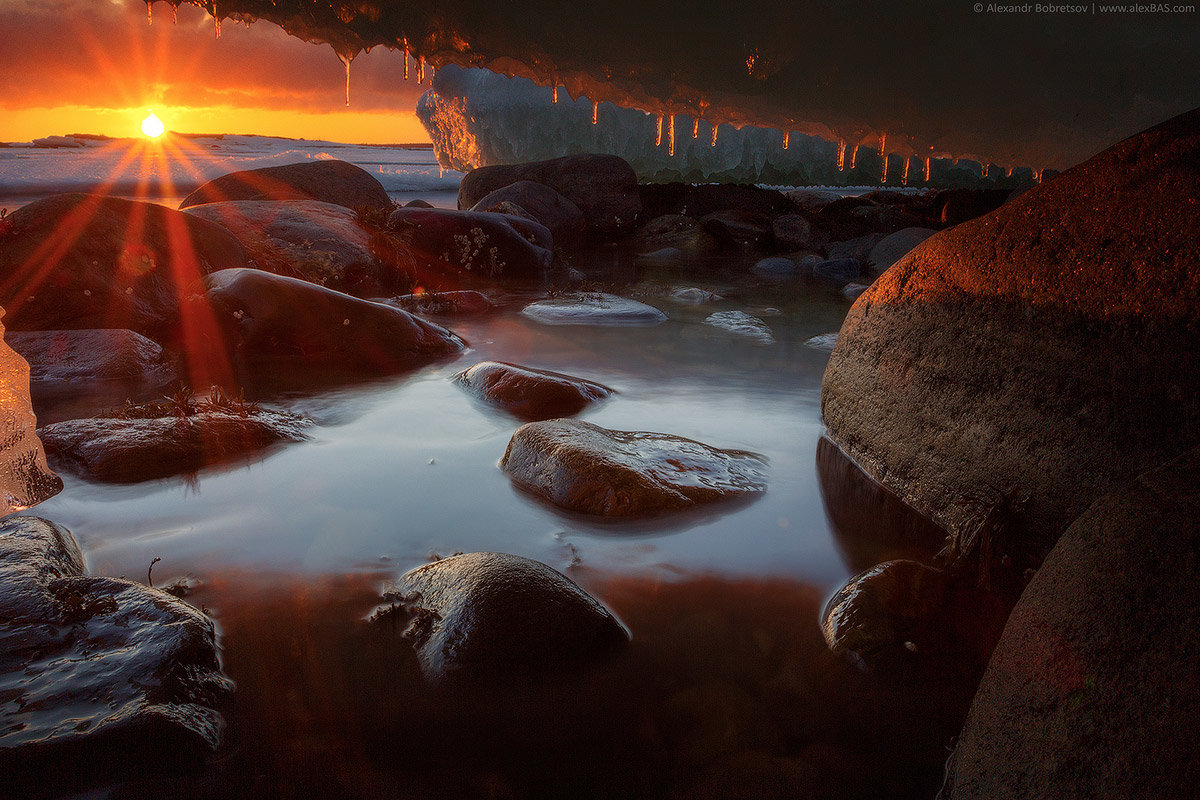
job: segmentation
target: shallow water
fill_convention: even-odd
[[[703,790],[710,796],[922,796],[937,785],[944,736],[956,729],[959,699],[934,688],[908,689],[878,685],[826,651],[817,625],[821,604],[863,558],[832,533],[821,495],[858,497],[854,475],[829,466],[828,444],[818,476],[819,390],[828,354],[803,344],[811,336],[837,330],[850,304],[832,287],[811,284],[769,285],[748,277],[749,260],[730,258],[678,268],[639,269],[627,255],[602,250],[575,263],[599,288],[638,298],[666,311],[670,320],[656,327],[546,326],[518,314],[535,295],[507,295],[496,315],[442,320],[472,345],[461,357],[393,379],[313,394],[275,395],[268,402],[305,413],[319,422],[313,438],[248,463],[130,487],[90,484],[68,474],[64,492],[35,510],[75,532],[95,573],[145,580],[152,559],[156,581],[189,574],[202,583],[190,600],[209,609],[221,628],[226,667],[237,684],[226,751],[197,774],[119,784],[114,796],[146,796],[168,790],[181,796],[461,796],[466,797],[669,796]],[[441,553],[498,550],[537,559],[567,573],[611,606],[633,632],[633,646],[613,662],[583,676],[465,698],[431,694],[422,684],[402,641],[363,624],[382,582]],[[496,465],[519,421],[470,399],[449,378],[485,358],[576,374],[612,386],[619,393],[581,417],[609,428],[668,432],[722,447],[757,451],[770,459],[768,492],[757,500],[640,522],[601,522],[563,513],[515,489]],[[740,310],[762,317],[777,340],[767,346],[702,323],[719,310]],[[714,290],[726,298],[694,306],[672,302],[667,292],[685,285]],[[83,413],[87,400],[50,407],[43,421]]]

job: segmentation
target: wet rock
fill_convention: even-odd
[[[703,255],[715,252],[719,247],[718,241],[710,234],[704,230],[699,221],[692,217],[681,214],[667,214],[655,218],[638,230],[634,239],[634,247],[638,253],[648,253],[667,248],[675,248],[688,255]]]
[[[854,283],[846,284],[842,289],[842,295],[847,299],[853,301],[863,294],[870,286]]]
[[[761,259],[754,264],[751,271],[762,277],[776,281],[805,276],[811,274],[811,265],[803,265],[790,258],[775,256]]]
[[[784,251],[792,251],[808,249],[814,245],[814,239],[811,225],[806,218],[798,214],[784,214],[774,219],[771,224],[772,233],[777,246]]]
[[[887,236],[881,233],[874,233],[867,235],[828,243],[825,248],[827,256],[830,260],[843,259],[853,259],[862,263],[866,263],[875,247]]]
[[[586,218],[589,236],[601,239],[613,239],[631,232],[642,210],[636,175],[627,162],[617,156],[584,154],[525,164],[485,166],[468,172],[459,185],[458,208],[470,209],[491,192],[519,181],[528,180],[546,185],[576,205]]]
[[[157,343],[133,331],[117,329],[10,332],[5,337],[10,346],[30,364],[30,379],[35,386],[58,386],[107,381],[115,381],[146,386],[167,386],[175,377],[174,367]]]
[[[823,351],[832,352],[837,342],[839,335],[838,333],[821,334],[811,337],[805,341],[805,345],[812,348]]]
[[[758,344],[775,344],[775,338],[769,327],[760,319],[741,311],[725,311],[711,314],[704,320],[704,324],[723,330],[736,337]]]
[[[997,558],[1008,556],[1019,569],[1036,567],[1059,535],[1092,501],[1140,473],[1200,443],[1200,370],[1195,366],[1200,322],[1200,216],[1188,213],[1200,191],[1200,174],[1191,165],[1200,155],[1200,112],[1192,112],[1124,141],[985,216],[938,233],[883,274],[849,311],[823,380],[822,413],[832,439],[877,480],[952,533],[966,528],[985,505],[1004,510],[1003,497],[1028,496],[1021,511],[1004,520],[991,546]]]
[[[521,311],[522,315],[541,323],[553,325],[591,325],[644,327],[657,325],[667,320],[667,315],[657,308],[634,300],[604,293],[578,293],[557,298],[538,301],[527,306]]]
[[[735,209],[715,212],[702,218],[701,223],[704,230],[710,234],[724,247],[743,250],[764,249],[772,240],[770,218],[752,212]]]
[[[7,513],[28,508],[58,493],[63,487],[63,481],[49,469],[42,444],[35,432],[36,420],[31,401],[29,365],[6,343],[3,325],[0,324],[0,392],[6,401],[0,406],[0,431],[4,431],[0,443],[0,513]]]
[[[83,557],[69,531],[37,517],[15,516],[0,522],[0,703],[0,761],[12,768],[33,759],[77,758],[112,751],[129,760],[155,753],[168,758],[216,750],[225,724],[216,709],[230,694],[233,685],[221,674],[212,622],[196,609],[166,593],[125,580],[84,576]]]
[[[357,222],[354,212],[340,205],[314,201],[252,201],[215,202],[189,208],[187,213],[220,224],[230,231],[244,246],[254,267],[273,273],[297,278],[341,291],[361,295],[377,295],[407,284],[409,277],[388,270],[379,263],[372,248],[372,235]]]
[[[252,200],[312,200],[340,205],[353,210],[361,207],[387,209],[393,205],[383,187],[375,177],[359,167],[340,160],[326,159],[230,173],[202,185],[181,202],[180,209],[214,202]]]
[[[47,454],[56,466],[103,482],[132,483],[192,473],[209,466],[244,460],[277,444],[304,440],[308,437],[309,421],[288,413],[261,409],[249,403],[238,408],[201,401],[186,409],[166,403],[152,403],[118,409],[112,416],[64,421],[45,426],[39,430]]]
[[[574,203],[547,185],[528,180],[521,180],[495,190],[486,195],[469,209],[478,212],[506,212],[499,207],[503,204],[511,204],[520,209],[526,216],[547,228],[553,236],[553,241],[563,245],[576,243],[584,233],[587,224],[583,214]]]
[[[882,272],[889,268],[914,248],[938,231],[927,228],[906,228],[887,236],[879,241],[871,250],[867,260],[871,268],[876,272]]]
[[[420,294],[404,295],[393,298],[388,302],[412,313],[444,315],[459,315],[466,316],[484,314],[494,310],[497,306],[487,296],[479,292],[470,290],[459,290],[442,292],[425,292]]]
[[[392,306],[362,300],[299,280],[248,269],[215,272],[206,279],[208,301],[225,335],[225,344],[234,363],[250,375],[258,369],[290,365],[307,370],[318,368],[329,375],[383,375],[413,368],[463,350],[464,342],[450,331]]]
[[[386,226],[423,259],[435,262],[447,269],[450,275],[477,281],[544,279],[552,259],[553,238],[546,228],[533,221],[514,216],[490,213],[436,209],[402,208],[392,213]]]
[[[948,769],[944,796],[951,798],[1193,797],[1200,770],[1196,712],[1200,698],[1194,667],[1200,660],[1200,587],[1195,580],[1200,543],[1200,452],[1194,449],[1094,502],[1065,532],[1029,584],[1014,609],[980,685]]]
[[[681,303],[692,305],[696,305],[721,300],[722,296],[713,291],[696,287],[684,287],[671,290],[668,296],[671,300]]]
[[[5,322],[11,330],[52,330],[90,328],[131,329],[165,344],[179,320],[180,298],[198,287],[202,277],[211,271],[246,265],[246,251],[228,231],[217,224],[156,205],[94,195],[72,194],[50,197],[24,206],[9,216],[12,231],[0,239],[0,302],[7,311]]]
[[[455,381],[475,396],[525,421],[534,421],[575,415],[592,403],[608,397],[613,393],[612,389],[604,385],[573,376],[500,362],[488,361],[479,363],[455,376]]]
[[[537,561],[501,553],[469,553],[440,560],[408,572],[383,591],[387,602],[373,618],[377,625],[395,624],[401,617],[405,625],[404,635],[414,648],[424,677],[436,683],[458,680],[490,682],[522,675],[551,673],[596,664],[628,643],[629,631],[599,602],[564,575]]]
[[[862,276],[861,262],[852,258],[838,258],[823,261],[813,265],[812,272],[814,278],[828,282],[842,285],[856,281]]]
[[[645,517],[691,508],[701,504],[754,496],[766,490],[766,459],[748,451],[723,450],[680,437],[660,433],[615,431],[575,420],[552,420],[524,425],[515,432],[500,464],[516,485],[568,511],[611,517]]]

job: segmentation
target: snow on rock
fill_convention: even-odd
[[[527,306],[521,311],[522,315],[543,324],[556,325],[587,325],[647,327],[657,325],[667,320],[667,315],[658,309],[635,300],[604,293],[585,293],[538,301]]]
[[[760,319],[741,311],[725,311],[713,313],[704,320],[705,324],[725,331],[738,337],[759,344],[773,344],[776,340],[769,327]]]

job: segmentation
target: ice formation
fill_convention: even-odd
[[[421,97],[416,112],[432,138],[441,165],[461,171],[481,166],[548,159],[574,153],[610,153],[626,158],[643,180],[729,181],[795,185],[871,185],[893,181],[901,173],[907,186],[911,158],[891,153],[890,172],[879,152],[889,139],[881,135],[873,145],[855,146],[847,169],[844,142],[799,133],[747,126],[739,129],[727,124],[712,124],[711,141],[699,137],[701,119],[678,115],[653,115],[580,97],[553,102],[553,88],[539,86],[525,78],[508,78],[486,70],[447,66],[438,71],[431,90]],[[912,185],[958,185],[983,183],[987,165],[964,160],[930,159],[922,180]],[[1032,169],[995,170],[996,181],[1013,185],[1032,179]],[[676,135],[678,125],[689,125],[694,135]]]

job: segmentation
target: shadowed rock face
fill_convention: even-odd
[[[6,325],[13,330],[49,330],[91,328],[126,328],[164,343],[177,323],[182,298],[199,288],[202,277],[212,271],[246,265],[246,253],[236,239],[222,226],[154,204],[83,194],[53,196],[22,207],[10,216],[11,230],[0,238],[0,302],[7,311]]]
[[[376,617],[377,625],[395,621],[394,614],[405,614],[408,628],[403,632],[417,654],[423,674],[434,683],[453,678],[495,680],[532,672],[545,672],[596,661],[622,647],[629,639],[629,631],[601,604],[568,578],[544,564],[521,557],[497,553],[473,553],[450,557],[410,571],[384,590],[384,597],[394,605],[382,608]]]
[[[568,511],[612,517],[651,516],[723,500],[751,497],[766,490],[766,459],[746,451],[722,450],[684,438],[659,433],[611,431],[586,422],[570,420],[551,420],[526,424],[515,432],[500,465],[517,485]]]
[[[532,421],[575,415],[591,404],[610,396],[614,392],[609,387],[578,377],[505,363],[488,361],[480,363],[455,376],[455,381],[477,397],[523,420]]]
[[[1200,657],[1200,587],[1196,580],[1200,533],[1200,450],[1194,450],[1096,501],[1061,537],[1014,609],[975,698],[947,774],[949,798],[1193,797],[1200,774],[1200,751],[1195,747],[1200,693],[1195,667]]]
[[[1189,113],[1123,142],[988,215],[930,237],[883,275],[854,305],[841,330],[823,382],[822,411],[831,438],[872,476],[957,536],[990,510],[1015,512],[995,520],[988,547],[997,559],[1009,555],[1019,568],[1038,565],[1063,529],[1098,496],[1200,442],[1200,370],[1195,355],[1200,344],[1200,213],[1200,112]]]
[[[367,0],[355,3],[303,0],[232,0],[216,4],[187,0],[224,16],[239,14],[274,22],[303,40],[328,43],[346,59],[371,46],[407,48],[433,65],[483,66],[563,86],[570,95],[614,102],[654,114],[690,114],[711,122],[760,125],[876,147],[883,132],[894,153],[943,153],[1006,164],[1064,168],[1112,141],[1200,103],[1200,64],[1190,56],[1200,48],[1200,31],[1190,14],[1127,14],[977,14],[970,5],[928,8],[897,0],[873,3],[868,11],[855,4],[769,0],[676,2],[653,4],[621,0],[585,5],[537,1],[516,12],[508,5],[472,0],[449,4]]]
[[[460,281],[486,285],[497,281],[543,279],[552,261],[553,237],[547,228],[533,220],[506,214],[406,207],[395,210],[388,218],[387,226],[421,261],[433,263],[444,270],[447,277],[457,277]]]
[[[224,724],[215,706],[227,697],[233,685],[221,675],[212,623],[195,608],[161,591],[121,579],[84,576],[83,557],[69,531],[39,518],[17,516],[0,523],[0,697],[0,764],[19,764],[29,759],[78,756],[93,748],[116,745],[131,758],[153,751],[175,756],[217,749]]]
[[[359,167],[339,160],[330,159],[229,173],[202,185],[181,202],[180,209],[212,202],[251,200],[312,200],[330,203],[356,209],[360,207],[390,208],[391,202],[383,187],[376,178]]]

